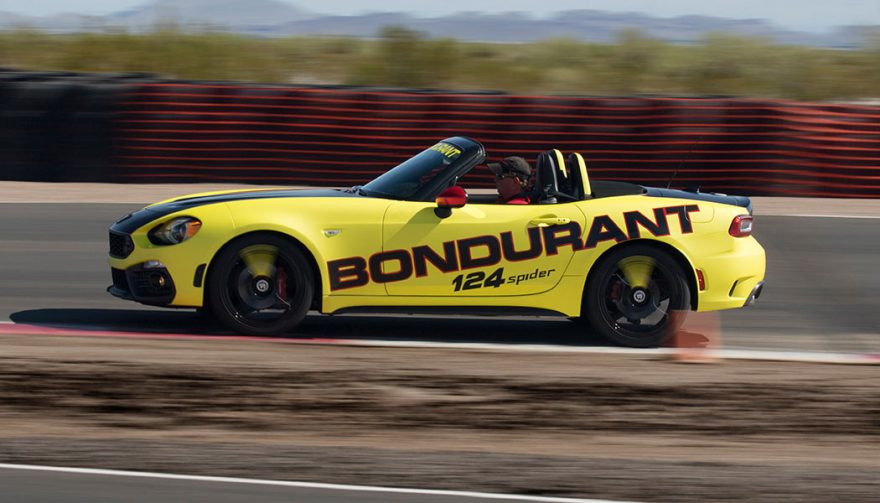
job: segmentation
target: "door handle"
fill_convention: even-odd
[[[530,220],[529,226],[534,227],[545,227],[566,224],[571,222],[571,218],[559,217],[543,217]]]

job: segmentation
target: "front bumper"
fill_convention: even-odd
[[[156,306],[191,307],[201,307],[203,303],[203,284],[207,263],[206,257],[210,257],[213,253],[205,250],[204,241],[198,236],[182,244],[162,247],[151,245],[145,235],[131,235],[134,245],[129,253],[124,258],[110,254],[109,261],[113,284],[106,289],[110,294],[119,298]]]
[[[111,268],[113,284],[106,289],[113,296],[127,300],[131,300],[149,305],[162,306],[167,306],[173,301],[176,295],[176,290],[174,282],[167,268],[149,262],[147,263],[137,264],[124,270]]]
[[[204,282],[210,260],[224,244],[235,237],[235,224],[226,204],[211,204],[175,213],[166,214],[145,208],[123,218],[110,227],[109,250],[108,262],[113,276],[113,284],[107,289],[110,294],[123,299],[159,306],[194,308],[202,307],[204,302]],[[197,218],[202,222],[202,227],[196,235],[176,245],[158,245],[150,241],[148,232],[161,223],[182,216]]]

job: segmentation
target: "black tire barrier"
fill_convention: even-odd
[[[19,81],[7,84],[6,89],[9,93],[6,108],[0,112],[0,151],[2,155],[0,159],[4,166],[4,178],[14,180],[40,180],[53,181],[56,177],[52,174],[56,168],[55,164],[59,158],[58,153],[57,131],[62,127],[61,119],[66,111],[70,109],[76,91],[72,85],[64,81]]]
[[[141,82],[151,77],[147,74],[81,74],[70,72],[28,72],[0,69],[0,180],[61,181],[119,181],[113,172],[114,152],[114,115],[118,110],[116,103],[126,87],[125,82],[134,81]]]
[[[118,83],[100,83],[84,86],[79,97],[78,107],[67,117],[67,125],[63,131],[64,158],[63,169],[55,174],[57,178],[67,181],[90,182],[100,182],[114,179],[114,158],[116,154],[114,147],[115,143],[114,118],[120,100],[126,87]]]

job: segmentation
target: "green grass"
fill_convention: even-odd
[[[877,97],[880,92],[880,39],[868,40],[862,50],[835,50],[775,44],[771,41],[712,34],[694,46],[675,45],[651,39],[633,31],[622,32],[614,44],[587,43],[569,39],[553,39],[527,44],[498,44],[465,42],[449,39],[429,39],[404,27],[386,27],[374,41],[334,37],[284,38],[257,38],[219,32],[187,33],[169,25],[144,35],[110,31],[94,34],[56,35],[22,29],[0,33],[0,66],[23,69],[95,72],[148,72],[175,79],[227,80],[279,83],[369,85],[462,90],[500,90],[514,93],[604,95],[653,94],[674,95],[715,94],[817,100]]]

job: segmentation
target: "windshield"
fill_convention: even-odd
[[[421,188],[429,184],[439,175],[445,172],[448,167],[462,155],[462,149],[455,145],[445,142],[439,142],[380,176],[362,187],[363,192],[369,196],[406,200],[414,197]]]

